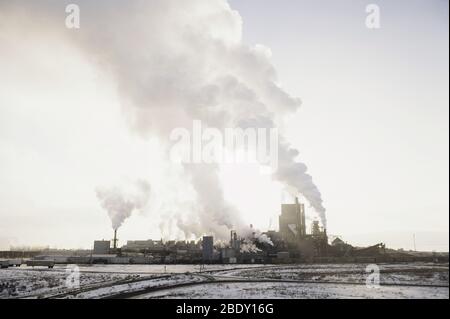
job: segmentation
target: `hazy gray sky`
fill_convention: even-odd
[[[231,4],[242,15],[244,40],[250,43],[262,43],[272,49],[272,60],[278,72],[281,83],[291,94],[302,97],[303,106],[291,123],[291,132],[311,173],[323,192],[331,231],[347,238],[372,241],[381,238],[406,247],[412,247],[412,232],[430,232],[416,236],[418,246],[448,250],[448,1],[282,1],[231,0]],[[368,3],[375,3],[380,7],[381,29],[366,29],[365,24],[365,8]]]
[[[242,23],[243,44],[252,46],[257,44],[269,48],[279,84],[291,95],[303,99],[302,107],[284,123],[288,138],[299,151],[322,195],[328,218],[328,232],[357,245],[374,244],[381,241],[392,247],[412,248],[412,234],[416,233],[417,248],[427,250],[448,250],[449,201],[448,114],[448,1],[376,1],[380,8],[381,29],[369,29],[365,27],[366,1],[229,0],[231,7],[239,13]],[[110,58],[107,51],[93,57],[86,54],[67,32],[54,29],[54,24],[64,26],[64,6],[59,2],[47,1],[44,8],[34,8],[19,0],[13,7],[0,0],[0,180],[0,249],[6,249],[11,245],[33,244],[66,247],[90,247],[94,239],[112,237],[110,221],[94,195],[97,186],[114,184],[117,180],[142,178],[150,181],[153,191],[148,209],[129,218],[118,232],[121,240],[182,236],[171,218],[184,212],[174,211],[174,202],[187,208],[192,198],[186,180],[178,179],[179,169],[163,160],[161,144],[150,133],[138,134],[129,127],[133,116],[123,112],[125,100],[120,95],[123,90],[132,90],[113,77],[114,67],[103,69],[100,57]],[[245,221],[261,229],[276,228],[280,202],[286,199],[280,186],[267,176],[261,176],[255,167],[223,165],[220,173],[226,199],[241,209]],[[120,21],[96,25],[99,29],[110,28],[125,37],[119,56],[130,60],[130,68],[148,66],[137,63],[152,49],[152,40],[162,44],[170,34],[163,29],[173,22],[158,15],[159,2],[155,1],[153,29],[161,21],[161,30],[154,29],[127,34]],[[213,38],[225,38],[230,45],[239,40],[239,16],[219,15],[209,24],[197,25]],[[91,29],[96,15],[103,7],[82,3],[81,10],[81,32],[85,21]],[[194,16],[208,10],[202,1],[196,0]],[[205,55],[213,66],[228,56]],[[187,17],[173,15],[175,25]],[[166,46],[177,53],[176,40]],[[42,19],[41,12],[51,11],[50,19]],[[190,6],[186,4],[178,11],[190,13]],[[111,9],[119,6],[118,2],[106,2]],[[131,27],[140,23],[126,20]],[[151,92],[153,100],[162,98]],[[130,13],[120,8],[124,16]]]

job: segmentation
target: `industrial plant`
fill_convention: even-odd
[[[427,261],[438,258],[448,260],[448,256],[423,256],[387,249],[382,242],[369,247],[362,248],[353,246],[336,237],[330,242],[327,232],[315,219],[310,225],[306,225],[305,206],[296,198],[294,203],[282,204],[278,231],[271,230],[262,233],[254,231],[250,224],[250,234],[240,234],[235,230],[230,230],[229,241],[217,240],[212,235],[204,236],[197,240],[185,241],[165,240],[129,240],[119,248],[118,241],[118,228],[114,229],[112,240],[94,240],[93,250],[79,251],[56,251],[16,252],[12,251],[2,252],[0,258],[14,258],[12,265],[2,264],[2,267],[14,266],[21,257],[28,266],[41,265],[51,268],[55,264],[193,264],[243,264],[248,263],[259,264],[310,263],[332,263],[420,261]]]
[[[229,241],[215,241],[212,235],[204,236],[196,241],[130,240],[121,247],[117,247],[117,228],[114,232],[114,237],[112,241],[104,240],[95,241],[92,255],[88,257],[92,263],[224,263],[277,263],[305,261],[312,258],[327,257],[328,251],[332,251],[332,247],[329,248],[326,230],[319,226],[318,220],[313,222],[308,233],[305,218],[305,206],[296,199],[294,204],[282,204],[279,219],[279,231],[269,231],[257,234],[250,225],[251,233],[243,235],[234,230],[230,231]]]

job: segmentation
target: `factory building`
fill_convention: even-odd
[[[225,247],[221,249],[220,254],[221,252],[220,257],[223,263],[237,263],[238,258],[240,253],[241,244],[241,240],[239,239],[238,238],[236,231],[232,230],[230,233],[230,238],[229,247]]]
[[[33,257],[38,264],[42,262],[82,264],[178,264],[225,263],[229,264],[240,263],[286,263],[309,262],[373,262],[411,261],[414,257],[409,255],[389,252],[382,242],[369,247],[354,247],[338,238],[334,239],[330,245],[328,241],[327,231],[317,220],[313,221],[307,231],[304,205],[296,198],[293,204],[282,204],[279,219],[279,231],[271,230],[261,233],[250,225],[251,233],[247,232],[241,238],[236,231],[231,230],[229,242],[219,241],[215,247],[213,236],[204,236],[200,239],[188,241],[184,240],[129,240],[126,245],[119,247],[116,228],[112,240],[94,240],[93,250],[60,255],[49,254],[49,249],[44,256],[38,252],[13,251],[3,252],[3,257],[26,258]],[[448,256],[442,260],[448,262]]]
[[[238,251],[240,250],[241,242],[240,238],[239,240],[236,231],[232,230],[230,233],[230,248],[231,248]]]
[[[214,236],[203,236],[200,241],[152,240],[129,240],[123,247],[118,247],[117,230],[114,230],[114,239],[110,241],[94,241],[94,249],[89,262],[96,263],[102,262],[107,263],[114,263],[123,262],[129,259],[128,263],[215,263],[219,262],[226,263],[252,263],[275,262],[291,262],[297,260],[308,260],[313,257],[323,257],[328,255],[329,248],[326,230],[321,228],[318,221],[314,221],[307,232],[304,204],[296,198],[294,204],[281,204],[281,213],[279,217],[279,231],[269,231],[258,235],[251,224],[252,234],[245,237],[240,237],[235,230],[230,231],[230,239],[228,244],[221,243],[219,247],[214,248]],[[262,235],[270,240],[259,241]],[[115,255],[105,258],[99,256],[108,254]],[[333,251],[337,251],[336,247]]]
[[[326,231],[326,229],[321,229],[321,228],[318,221],[313,221],[311,228],[311,235],[309,236],[312,240],[314,247],[314,255],[317,256],[326,256],[328,253],[328,248],[329,246],[328,241],[328,237]]]
[[[277,240],[277,245],[276,250],[278,251],[287,249],[289,251],[289,255],[295,258],[306,258],[316,256],[326,256],[328,249],[328,238],[326,233],[326,229],[321,228],[318,221],[312,221],[311,230],[308,234],[306,230],[305,213],[305,208],[303,203],[300,204],[297,197],[294,204],[282,204],[281,209],[281,213],[279,217],[279,239],[282,241]]]
[[[102,255],[111,253],[110,252],[110,241],[102,240],[96,240],[95,242],[94,240],[94,245],[93,254]]]
[[[122,249],[131,250],[147,250],[156,249],[160,247],[163,247],[163,243],[162,240],[154,240],[148,239],[150,240],[128,240],[126,245],[122,247],[124,248]]]
[[[281,214],[279,217],[279,230],[281,237],[285,242],[290,243],[296,243],[300,240],[306,236],[305,211],[304,204],[299,203],[298,198],[295,198],[295,204],[282,204],[281,209]]]
[[[202,258],[204,262],[210,262],[213,260],[214,254],[214,249],[213,236],[203,236],[202,245]]]

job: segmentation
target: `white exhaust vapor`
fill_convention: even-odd
[[[222,129],[227,127],[258,128],[271,128],[279,126],[284,116],[297,110],[301,103],[299,99],[289,95],[277,83],[276,72],[270,61],[270,50],[260,45],[250,46],[242,42],[242,23],[240,15],[230,7],[226,0],[135,0],[120,2],[78,0],[81,13],[81,28],[75,31],[62,28],[61,36],[85,53],[88,59],[113,76],[116,81],[122,105],[131,128],[142,136],[157,136],[170,147],[169,134],[176,127],[191,127],[193,120],[199,120],[211,127]],[[218,175],[218,167],[211,164],[185,165],[184,170],[197,194],[197,204],[195,216],[189,216],[189,220],[178,218],[175,223],[188,236],[201,236],[204,232],[214,233],[217,238],[227,239],[230,229],[246,229],[239,211],[225,200]],[[298,161],[298,153],[282,136],[279,148],[278,170],[273,175],[274,179],[302,194],[321,218],[322,224],[326,227],[325,211],[320,193],[307,171],[306,165]],[[134,202],[116,190],[101,190],[96,193],[110,216],[114,227],[119,226],[135,210],[140,208],[142,202]],[[35,19],[41,29],[45,20],[52,34],[61,29],[61,8],[55,8],[54,2],[42,0],[37,4],[26,4],[33,7],[33,17],[43,14],[46,19]],[[0,4],[0,12],[12,10],[17,2]]]
[[[127,218],[131,216],[133,212],[140,210],[145,207],[148,202],[150,194],[150,186],[146,181],[138,180],[131,185],[127,185],[127,188],[114,186],[115,187],[101,187],[97,188],[96,193],[101,205],[107,212],[112,224],[112,229],[117,230]]]

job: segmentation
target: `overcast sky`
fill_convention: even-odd
[[[383,238],[404,247],[412,247],[412,232],[429,232],[416,235],[417,245],[433,249],[448,249],[448,6],[448,1],[376,1],[381,11],[381,29],[368,29],[364,26],[366,1],[236,1],[231,2],[234,8],[238,9],[244,21],[243,31],[245,41],[264,44],[272,49],[272,60],[278,72],[280,80],[289,92],[302,98],[303,106],[291,123],[292,133],[303,158],[324,195],[331,232],[354,240],[369,241]],[[254,10],[259,5],[263,8]]]
[[[226,45],[264,46],[264,56],[269,56],[277,75],[277,82],[290,96],[302,98],[302,106],[287,116],[284,127],[288,140],[296,147],[321,193],[328,220],[328,232],[358,246],[386,242],[391,248],[413,248],[412,235],[416,234],[417,249],[426,250],[448,250],[449,203],[448,112],[448,1],[430,0],[379,1],[381,29],[368,29],[365,24],[367,1],[230,0],[229,4],[239,15],[222,14],[209,25],[198,24],[199,30],[205,29],[205,37],[224,39]],[[16,1],[12,6],[0,0],[0,240],[0,249],[8,249],[10,245],[50,245],[56,247],[89,248],[94,240],[112,237],[111,222],[97,200],[95,190],[98,186],[115,184],[118,180],[142,178],[150,181],[152,192],[149,207],[126,220],[118,232],[122,244],[128,239],[183,237],[172,218],[184,211],[174,211],[173,203],[184,204],[191,200],[185,180],[179,178],[179,169],[164,160],[160,139],[146,131],[136,130],[132,113],[123,112],[126,103],[136,103],[135,89],[126,87],[113,75],[116,69],[113,63],[104,68],[102,58],[110,62],[109,52],[96,50],[96,56],[86,55],[89,46],[68,38],[68,30],[59,31],[55,26],[61,23],[64,30],[65,12],[61,2],[43,1],[43,7],[32,7],[25,1]],[[220,175],[226,199],[240,210],[244,220],[261,229],[276,228],[281,202],[290,200],[281,186],[252,166],[221,165]],[[130,54],[130,70],[143,60],[146,50],[152,50],[152,41],[163,43],[170,33],[157,29],[159,1],[148,1],[149,11],[156,12],[148,34],[130,33],[112,22],[105,25],[99,22],[96,28],[108,28],[125,37],[119,57],[126,60]],[[195,12],[185,5],[161,23],[162,28],[186,19],[185,15],[201,16],[205,10],[201,0],[196,0]],[[81,4],[81,29],[73,32],[83,32],[83,21],[90,22],[88,34],[98,35],[91,27],[100,7],[90,6]],[[206,55],[209,65],[219,65],[224,56]],[[109,7],[125,6],[116,2],[104,2]],[[122,96],[124,91],[133,92],[129,101]],[[162,99],[159,95],[148,93],[145,98]],[[166,46],[178,53],[175,41]],[[126,15],[134,12],[114,7]],[[144,76],[136,83],[147,82]],[[154,73],[160,70],[152,65]]]

